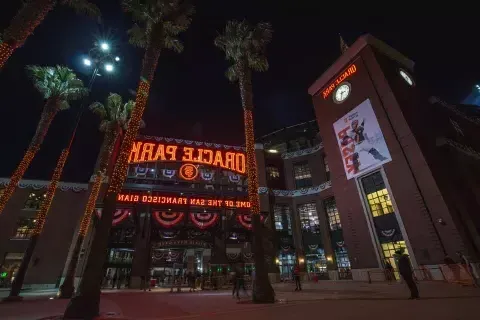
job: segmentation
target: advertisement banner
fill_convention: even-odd
[[[368,170],[376,168],[392,160],[384,138],[372,107],[369,99],[367,99],[333,124],[334,129],[340,151],[342,156],[344,168],[348,180],[357,176]]]

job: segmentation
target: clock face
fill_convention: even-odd
[[[340,84],[335,91],[333,96],[335,104],[336,103],[341,103],[347,99],[351,92],[351,86],[350,84],[345,82],[345,83]]]
[[[405,71],[401,69],[400,68],[399,74],[400,72],[401,77],[406,81],[408,85],[413,86],[414,84],[412,77]]]

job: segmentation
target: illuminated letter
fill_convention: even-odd
[[[167,159],[171,161],[176,161],[176,156],[177,146],[167,146],[166,149],[166,154],[170,155],[170,159]]]
[[[193,159],[194,162],[201,163],[203,162],[203,149],[197,149],[197,157]]]
[[[231,152],[226,152],[225,157],[225,167],[230,170],[235,171],[236,167],[234,162],[235,154]]]
[[[124,201],[125,195],[121,194],[118,194],[117,201]]]
[[[140,150],[142,143],[141,141],[136,141],[132,146],[132,150],[131,150],[128,162],[131,163],[139,162],[138,158],[139,156]]]
[[[135,195],[133,201],[134,202],[138,202],[139,198],[139,196],[137,195]]]
[[[188,162],[192,162],[193,160],[193,153],[194,149],[190,147],[184,147],[183,150],[184,154],[182,158],[182,161]]]
[[[147,202],[147,196],[145,195],[143,196],[142,197],[142,202],[145,203]]]
[[[242,153],[237,153],[236,156],[236,171],[238,171],[240,173],[245,173],[245,155]]]
[[[215,153],[215,158],[213,164],[215,166],[224,167],[222,155],[221,151],[218,151],[218,149]]]
[[[156,161],[161,160],[159,161],[163,161],[167,160],[165,158],[164,145],[162,144],[158,144],[158,145],[155,156],[153,160]]]
[[[143,146],[143,148],[140,159],[142,161],[152,161],[153,159],[153,150],[155,146],[155,144],[151,143],[145,143]]]
[[[206,149],[208,150],[203,150],[203,151],[206,156],[205,160],[204,158],[204,163],[208,164],[212,164],[213,160],[213,152],[214,151]]]

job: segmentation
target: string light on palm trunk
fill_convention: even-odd
[[[4,191],[0,199],[0,214],[2,213],[8,201],[13,194],[19,182],[28,168],[39,149],[39,146],[30,146],[26,152],[19,165],[14,173],[11,177],[11,181],[3,191]]]
[[[46,217],[49,211],[52,202],[55,195],[56,189],[63,171],[63,169],[69,154],[69,148],[65,148],[62,152],[60,156],[55,169],[50,183],[47,189],[46,193],[45,198],[42,202],[40,209],[36,216],[37,221],[32,235],[38,235],[41,233],[46,220]]]
[[[1,42],[3,43],[0,43],[0,69],[2,68],[5,63],[12,54],[14,50],[14,48],[5,42]]]
[[[259,202],[258,187],[257,170],[255,154],[255,148],[254,135],[253,128],[254,128],[253,121],[253,115],[251,110],[244,109],[244,119],[246,142],[247,164],[248,190],[249,198],[251,205],[251,210],[252,214],[259,214],[260,212]]]
[[[117,161],[113,172],[112,177],[108,191],[108,193],[119,193],[122,189],[128,168],[128,160],[135,137],[136,138],[147,102],[150,88],[150,84],[145,80],[141,78],[138,88],[135,104],[128,127],[125,134]]]
[[[80,227],[79,233],[81,236],[85,236],[88,230],[91,219],[92,214],[95,208],[96,202],[102,183],[104,175],[103,171],[99,171],[96,175],[89,198],[87,202],[87,205],[84,212]]]

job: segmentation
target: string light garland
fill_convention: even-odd
[[[249,199],[251,206],[251,214],[259,214],[260,212],[259,202],[258,187],[257,169],[255,153],[254,131],[253,130],[254,127],[253,122],[253,114],[251,110],[244,108],[244,123],[245,127],[246,147],[247,168],[248,186],[248,191]]]
[[[0,198],[0,214],[2,213],[8,201],[13,194],[19,182],[25,173],[29,166],[39,149],[39,145],[31,145],[26,152],[20,163],[15,171],[12,175],[9,182],[4,190],[3,194]]]
[[[1,42],[3,43],[0,43],[0,69],[1,69],[12,54],[14,50],[14,48],[5,42]]]
[[[15,49],[23,45],[26,40],[33,32],[40,23],[44,20],[46,15],[51,11],[57,2],[56,0],[37,0],[33,1],[30,1],[24,4],[11,21],[10,25],[3,31],[3,37],[6,42],[3,42],[0,46],[0,68],[2,68],[5,63],[12,54]],[[6,43],[6,47],[2,45]]]
[[[65,148],[67,149],[63,149],[58,161],[55,169],[50,183],[45,194],[45,198],[42,202],[40,209],[37,214],[36,217],[37,222],[33,231],[33,235],[39,235],[42,231],[52,202],[55,195],[56,189],[63,171],[63,169],[69,154],[69,148]]]
[[[104,176],[104,171],[98,171],[95,178],[87,203],[81,222],[80,227],[79,234],[85,238],[91,219],[92,214],[93,214],[98,196],[102,183]]]
[[[109,194],[117,194],[121,191],[128,169],[128,160],[132,146],[137,135],[145,108],[147,103],[150,88],[150,84],[145,79],[141,79],[139,84],[134,108],[124,137],[112,176],[108,191]]]

